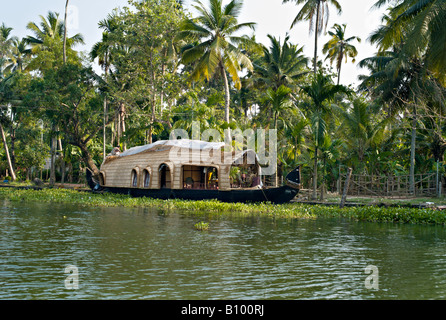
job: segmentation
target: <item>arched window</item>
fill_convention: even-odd
[[[135,188],[139,187],[138,186],[138,175],[136,170],[132,170],[131,184],[132,184],[131,186]]]
[[[150,186],[150,174],[148,170],[144,170],[144,174],[143,177],[144,181],[143,186],[145,188],[149,188]]]

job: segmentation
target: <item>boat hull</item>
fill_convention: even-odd
[[[226,191],[212,190],[190,190],[186,189],[182,190],[166,189],[143,189],[133,188],[111,187],[105,187],[102,191],[118,194],[124,194],[136,197],[144,197],[168,200],[169,199],[196,200],[216,200],[224,202],[239,202],[243,203],[262,202],[269,202],[277,204],[282,204],[291,201],[297,195],[299,190],[288,186],[283,186],[278,188],[256,189],[241,189],[239,190],[235,189]]]
[[[281,187],[242,189],[218,190],[175,189],[168,188],[154,189],[147,189],[124,187],[101,186],[94,178],[91,171],[87,169],[87,183],[94,192],[106,192],[129,195],[135,197],[144,197],[162,199],[166,200],[171,199],[194,200],[218,200],[224,202],[237,202],[241,203],[268,202],[276,204],[281,204],[286,203],[295,198],[299,191],[300,185],[300,169],[298,168],[289,173],[286,178],[287,184]]]

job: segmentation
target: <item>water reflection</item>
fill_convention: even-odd
[[[58,205],[29,205],[4,203],[0,210],[0,299],[444,299],[446,291],[445,254],[446,234],[445,227],[362,223],[333,220],[283,220],[231,217],[200,217],[184,214],[167,214],[147,209],[131,209],[109,208],[83,209]],[[64,288],[64,269],[67,264],[79,267],[79,290],[69,291]],[[370,264],[379,268],[379,290],[366,290],[364,283],[367,276],[363,271]],[[208,232],[197,232],[193,224],[204,219],[211,224]]]

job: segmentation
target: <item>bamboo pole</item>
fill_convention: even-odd
[[[348,191],[350,180],[352,173],[352,168],[348,168],[348,171],[345,183],[344,188],[343,194],[341,199],[340,208],[343,208],[345,205],[345,203]]]

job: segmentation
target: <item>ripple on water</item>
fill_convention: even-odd
[[[220,217],[216,220],[208,219],[210,231],[198,232],[192,227],[201,218],[177,214],[161,215],[149,210],[114,208],[84,210],[60,205],[34,205],[4,203],[0,210],[0,299],[291,299],[443,299],[446,295],[446,233],[443,227],[361,223],[330,220],[283,220]],[[68,291],[64,288],[64,267],[69,264],[79,267],[80,290]],[[369,265],[376,265],[379,270],[379,291],[366,290],[364,283],[367,276],[363,270]]]

